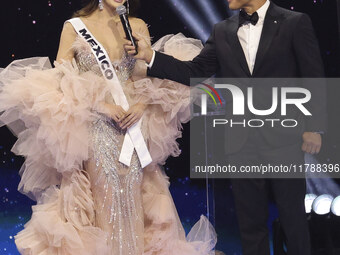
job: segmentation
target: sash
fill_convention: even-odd
[[[78,34],[86,40],[90,45],[93,53],[95,57],[103,75],[110,89],[111,94],[116,104],[121,106],[126,112],[129,108],[129,105],[120,82],[114,69],[107,53],[103,46],[98,42],[86,27],[80,18],[74,18],[67,21],[71,23]],[[124,140],[119,159],[120,162],[128,166],[130,166],[132,156],[135,148],[142,167],[143,168],[152,162],[152,159],[140,129],[142,120],[142,117],[140,120],[128,129],[125,135]]]

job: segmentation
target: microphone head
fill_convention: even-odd
[[[117,7],[116,10],[116,11],[118,15],[122,15],[126,14],[126,7],[123,5],[121,5]]]

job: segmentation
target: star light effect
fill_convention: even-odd
[[[210,34],[209,23],[205,21],[202,20],[200,14],[192,8],[192,7],[189,2],[181,0],[165,0],[169,3],[170,7],[174,9],[178,15],[181,20],[190,28],[195,35],[203,41],[207,40]]]
[[[204,0],[197,0],[197,3],[195,4],[198,4],[203,12],[203,14],[205,17],[205,18],[209,23],[212,26],[217,23],[221,21],[223,19],[213,2]]]

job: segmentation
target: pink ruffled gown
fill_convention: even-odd
[[[202,216],[186,237],[168,188],[170,183],[162,167],[169,155],[178,156],[180,152],[176,139],[181,136],[181,124],[190,120],[191,88],[177,83],[165,80],[136,77],[131,72],[138,73],[145,65],[126,56],[114,63],[130,106],[139,101],[149,104],[143,116],[141,129],[153,160],[151,164],[142,169],[135,150],[132,159],[131,167],[127,167],[118,160],[125,132],[117,127],[114,121],[96,110],[100,102],[114,103],[88,43],[78,36],[73,46],[75,57],[72,61],[58,64],[52,69],[47,58],[33,58],[15,61],[0,72],[0,125],[7,125],[18,138],[11,151],[25,157],[25,162],[20,170],[21,180],[18,190],[38,202],[33,208],[32,217],[23,230],[15,236],[15,242],[20,253],[26,255],[201,255],[215,254],[213,250],[216,243],[216,233],[206,217]],[[164,37],[155,44],[154,48],[184,60],[193,58],[202,48],[200,42],[179,34]]]

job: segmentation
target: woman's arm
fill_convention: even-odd
[[[73,44],[75,40],[77,35],[71,23],[67,22],[64,25],[61,35],[58,52],[56,61],[60,63],[64,60],[70,60],[74,57],[74,53],[72,49],[72,44]]]
[[[130,19],[132,20],[131,24],[133,33],[144,39],[145,43],[151,46],[151,42],[150,35],[147,24],[143,21],[143,20],[135,18]],[[147,75],[147,68],[144,60],[137,60],[136,64],[131,77],[132,81],[142,79],[140,78],[145,78]],[[124,39],[124,43],[126,42]]]
[[[142,19],[136,18],[132,18],[131,20],[131,24],[133,32],[136,33],[145,39],[150,46],[151,46],[151,42],[149,30],[147,25]]]
[[[144,112],[147,107],[147,104],[140,102],[138,102],[130,107],[125,116],[120,121],[120,125],[123,129],[128,128],[135,124],[142,116]],[[131,18],[130,21],[132,28],[133,31],[141,37],[144,38],[147,43],[151,46],[151,42],[150,35],[148,28],[145,22],[141,19],[135,18]],[[140,76],[145,76],[146,74],[146,66],[143,64],[144,69],[140,68],[140,70],[136,70],[133,75]]]

